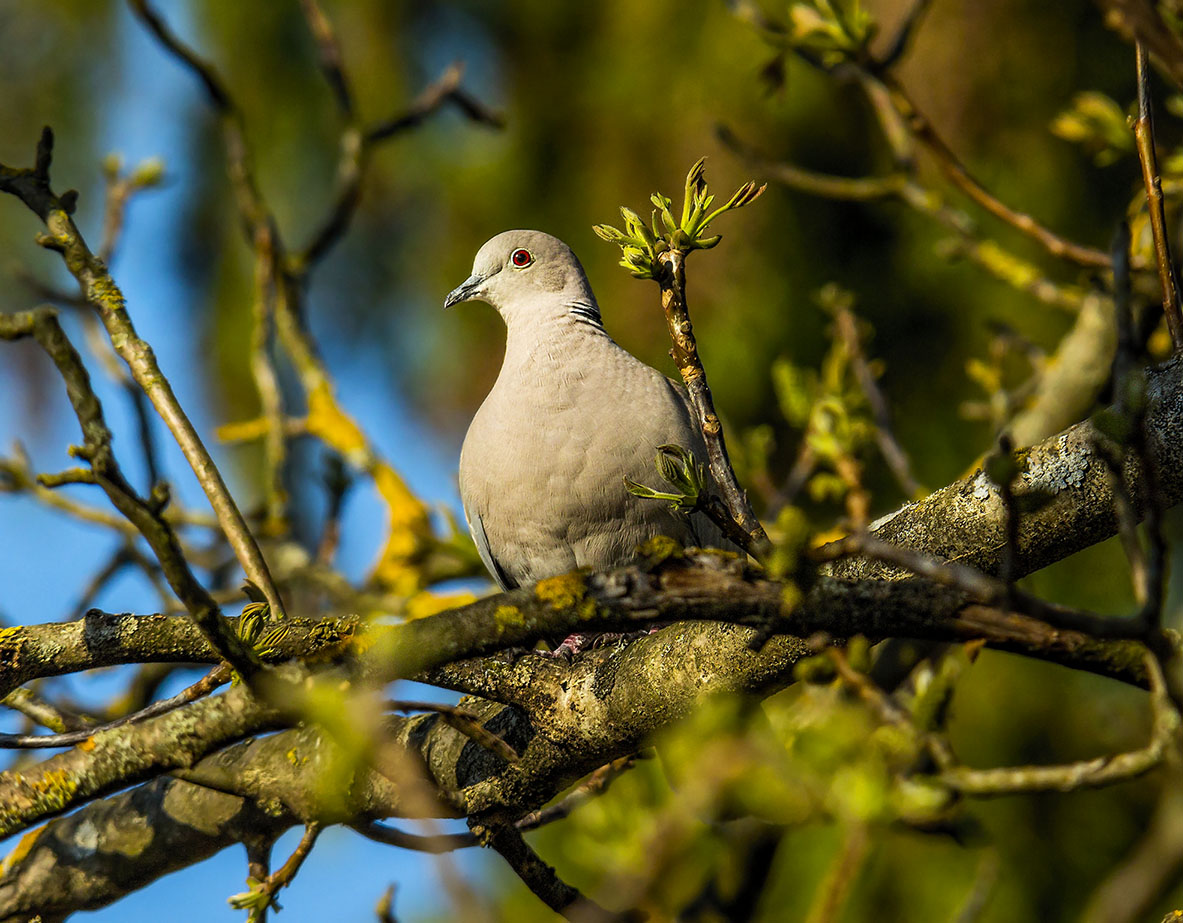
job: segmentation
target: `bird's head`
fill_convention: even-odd
[[[508,323],[523,312],[537,311],[549,314],[562,305],[584,305],[594,310],[595,301],[581,264],[568,246],[549,234],[531,230],[510,230],[502,233],[487,241],[476,254],[471,276],[446,296],[444,308],[470,300],[482,300],[497,308]]]

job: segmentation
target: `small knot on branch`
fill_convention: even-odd
[[[37,234],[34,241],[43,248],[61,253],[65,253],[68,241],[61,236],[42,232]]]

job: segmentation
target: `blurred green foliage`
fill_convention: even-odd
[[[465,276],[482,241],[508,227],[539,227],[563,237],[584,260],[611,333],[639,356],[673,374],[657,293],[614,268],[619,254],[590,231],[613,208],[679,182],[685,165],[706,154],[718,188],[733,188],[754,172],[715,139],[723,123],[772,156],[843,177],[873,174],[887,162],[866,103],[853,86],[800,63],[720,0],[603,0],[599,3],[326,1],[365,120],[395,115],[455,57],[467,61],[466,88],[505,117],[504,132],[473,127],[451,111],[377,150],[352,229],[311,284],[309,321],[331,357],[376,351],[389,378],[371,388],[400,394],[452,444],[497,373],[501,324],[491,309],[439,310],[441,296]],[[714,701],[656,745],[658,753],[565,823],[533,835],[539,848],[574,884],[635,896],[663,914],[718,920],[755,869],[765,871],[756,919],[805,920],[834,859],[857,828],[869,837],[841,919],[892,921],[952,919],[988,856],[997,856],[997,878],[983,921],[1074,920],[1091,891],[1134,845],[1147,823],[1163,775],[1105,790],[956,804],[965,826],[925,834],[900,822],[944,813],[945,798],[905,776],[917,750],[835,683],[796,686],[765,703]],[[759,204],[729,220],[726,246],[689,264],[689,301],[715,397],[749,471],[779,484],[803,438],[863,449],[867,423],[812,295],[833,280],[852,292],[875,334],[870,345],[900,438],[922,484],[946,484],[988,450],[1009,404],[965,418],[961,405],[992,398],[1054,348],[1073,319],[960,259],[947,230],[895,201],[833,202],[771,185]],[[1047,4],[934,2],[898,74],[953,150],[995,194],[1080,243],[1103,248],[1141,189],[1124,117],[1133,94],[1133,56],[1087,0]],[[149,69],[173,67],[113,0],[2,2],[0,160],[27,163],[42,122],[58,130],[57,178],[80,189],[82,225],[98,234],[104,156],[120,142],[105,129],[104,112],[133,56],[150,58]],[[217,67],[243,109],[261,182],[290,241],[304,242],[331,199],[339,120],[296,4],[193,2],[167,8],[179,31]],[[237,421],[257,411],[248,365],[251,277],[211,112],[195,86],[181,110],[141,114],[181,128],[192,156],[179,177],[186,194],[158,254],[120,253],[117,260],[163,259],[184,279],[185,303],[152,306],[190,327],[216,417]],[[1096,678],[986,653],[956,683],[949,732],[955,750],[972,766],[1061,761],[1139,746],[1147,732],[1142,695]],[[829,3],[762,3],[827,63],[878,45],[907,5],[881,0],[834,24]],[[1101,612],[1130,608],[1126,567],[1111,542],[1029,578],[1032,592]],[[11,205],[0,211],[5,278],[20,264],[60,284],[56,262],[38,255],[29,216]],[[989,241],[1033,262],[1055,283],[1091,287],[1091,273],[1053,260],[1023,235],[975,213]],[[879,457],[862,454],[875,514],[906,500]],[[841,492],[823,478],[806,513],[817,529],[839,516]],[[506,919],[547,919],[533,898],[506,883]],[[0,310],[22,309],[39,298],[26,284],[0,286]],[[1161,145],[1171,151],[1181,136],[1177,105],[1159,112]],[[1167,193],[1183,187],[1183,157],[1163,157]],[[1025,347],[991,352],[1004,328]],[[43,384],[28,376],[24,400],[35,406]],[[801,539],[797,517],[781,530]]]

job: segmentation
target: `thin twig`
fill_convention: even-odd
[[[913,0],[912,4],[892,39],[885,53],[876,63],[878,69],[886,70],[894,66],[907,52],[921,21],[931,5],[931,0]]]
[[[131,552],[134,546],[130,542],[119,547],[104,566],[92,576],[66,620],[70,621],[81,617],[90,607],[93,600],[106,586],[112,580],[121,573],[123,569],[133,563]]]
[[[136,194],[159,183],[163,174],[163,167],[160,162],[151,160],[143,162],[129,174],[123,175],[118,156],[112,155],[104,165],[106,191],[101,242],[97,252],[99,259],[108,264],[112,261],[121,238],[129,203]]]
[[[375,914],[379,923],[397,923],[393,908],[395,892],[395,885],[391,884],[387,888],[375,906]]]
[[[921,731],[902,707],[867,675],[854,669],[842,648],[827,645],[825,653],[834,665],[839,677],[859,695],[876,713],[882,722],[906,729],[923,742],[927,751],[939,768],[946,769],[953,767],[956,761],[948,741],[940,735]]]
[[[584,896],[576,889],[559,878],[552,867],[546,864],[525,841],[517,829],[505,825],[485,826],[470,818],[469,826],[482,844],[496,850],[530,890],[552,910],[569,920],[586,921],[593,916],[605,919],[609,917],[608,912]]]
[[[523,833],[566,818],[577,808],[606,791],[613,781],[633,766],[636,758],[631,756],[615,760],[597,769],[582,783],[555,804],[525,814],[514,823],[515,828]],[[376,821],[354,821],[350,826],[359,833],[380,843],[427,853],[440,853],[480,845],[476,836],[470,832],[449,834],[422,835],[409,833]]]
[[[1153,918],[1149,916],[1149,910],[1178,885],[1183,867],[1183,790],[1178,766],[1172,766],[1164,775],[1154,811],[1139,838],[1129,853],[1108,869],[1103,880],[1092,890],[1078,923],[1138,923]]]
[[[597,769],[579,786],[555,804],[537,810],[524,815],[515,822],[515,827],[522,832],[536,829],[567,817],[576,809],[592,799],[604,793],[617,778],[634,766],[637,756],[628,756],[613,761]]]
[[[77,501],[51,489],[41,482],[40,476],[33,476],[23,446],[18,445],[12,458],[0,460],[0,492],[28,493],[45,505],[77,520],[102,526],[113,530],[130,539],[137,537],[139,532],[133,524],[124,518],[95,507]]]
[[[76,730],[49,735],[30,735],[0,734],[0,749],[39,749],[68,747],[83,743],[98,733],[105,732],[128,724],[153,718],[202,698],[230,680],[232,670],[226,663],[216,667],[202,679],[173,696],[155,703],[141,710],[104,724],[89,726]]]
[[[866,826],[853,821],[846,827],[841,845],[826,875],[818,885],[815,897],[806,919],[807,923],[834,923],[839,919],[855,879],[865,860],[870,844],[870,840]]]
[[[279,869],[260,880],[252,876],[249,891],[231,898],[229,903],[238,909],[249,909],[251,913],[249,919],[250,923],[262,923],[269,908],[279,909],[274,896],[281,890],[292,882],[310,853],[321,831],[321,825],[315,821],[306,825],[301,839],[285,863]]]
[[[902,546],[894,545],[867,533],[854,533],[810,552],[810,557],[817,562],[827,562],[850,556],[861,555],[896,566],[915,575],[958,590],[982,605],[1020,613],[1042,621],[1055,628],[1080,632],[1098,639],[1120,639],[1145,640],[1145,629],[1140,619],[1103,615],[1046,602],[998,579],[955,561],[943,561]]]
[[[912,100],[899,82],[891,74],[883,74],[880,78],[889,91],[894,105],[905,119],[915,137],[924,145],[946,177],[961,191],[986,211],[1038,242],[1051,254],[1086,267],[1109,268],[1110,256],[1102,251],[1077,244],[1062,237],[1039,223],[1030,215],[1014,210],[993,196],[963,165]]]
[[[953,919],[952,923],[977,923],[991,896],[998,879],[1000,863],[996,852],[990,850],[985,853],[979,862],[976,874],[970,891]]]
[[[1156,656],[1146,656],[1146,668],[1150,681],[1150,698],[1153,715],[1151,738],[1146,746],[1129,752],[1054,766],[1033,766],[992,769],[974,769],[959,767],[944,770],[939,777],[941,782],[962,793],[982,797],[1041,791],[1073,791],[1083,788],[1105,786],[1142,775],[1162,762],[1180,725],[1180,717],[1168,697],[1164,679]]]
[[[344,72],[343,57],[338,39],[331,23],[317,0],[300,0],[300,5],[311,33],[316,42],[320,67],[340,109],[347,118],[352,118],[353,110],[353,102],[348,80]]]
[[[845,345],[847,353],[855,378],[868,402],[875,424],[875,436],[880,452],[904,494],[911,499],[916,499],[921,490],[912,473],[908,456],[894,435],[889,407],[864,351],[857,318],[849,307],[840,304],[834,315],[836,331]]]
[[[1149,86],[1149,70],[1146,49],[1142,42],[1136,40],[1136,70],[1138,89],[1138,117],[1134,123],[1134,132],[1147,198],[1147,203],[1162,294],[1163,309],[1175,350],[1183,349],[1183,315],[1180,308],[1180,284],[1172,258],[1167,234],[1163,195],[1155,148],[1153,114]]]
[[[341,136],[334,201],[324,220],[302,252],[293,255],[289,260],[288,271],[301,278],[325,256],[344,234],[360,201],[361,185],[372,147],[417,127],[449,103],[454,104],[472,121],[499,129],[503,127],[502,119],[462,91],[459,86],[464,72],[463,62],[455,61],[411,103],[407,111],[368,129],[362,129],[348,109],[349,122]]]
[[[286,533],[288,496],[284,484],[284,468],[287,454],[286,427],[282,393],[277,372],[270,354],[276,302],[281,295],[277,289],[274,272],[275,261],[273,225],[264,221],[256,229],[253,253],[255,258],[254,277],[254,321],[251,333],[250,367],[260,399],[262,419],[265,423],[263,446],[263,489],[266,512],[263,528],[264,533],[276,536]]]
[[[852,178],[819,173],[788,163],[771,159],[740,139],[728,127],[720,125],[715,129],[720,142],[772,180],[792,189],[825,198],[847,201],[895,199],[951,231],[956,237],[942,245],[948,257],[964,257],[995,277],[1051,306],[1074,313],[1080,310],[1085,297],[1084,291],[1075,286],[1059,284],[1046,277],[1039,268],[991,240],[981,239],[976,223],[967,213],[949,205],[937,191],[921,184],[911,176],[909,162],[904,160],[895,172],[880,176]],[[885,135],[898,118],[896,110],[887,103],[876,107]],[[880,86],[868,77],[867,83]]]
[[[469,832],[450,834],[423,835],[409,833],[379,822],[370,820],[352,822],[350,827],[367,838],[383,844],[432,854],[438,854],[479,845],[475,836]]]
[[[309,405],[308,430],[372,477],[390,513],[387,543],[375,571],[406,595],[420,588],[423,579],[418,564],[422,552],[435,538],[428,510],[337,403],[332,380],[306,328],[303,309],[303,281],[310,265],[343,231],[353,211],[360,180],[363,139],[360,130],[348,128],[343,135],[342,168],[349,175],[339,182],[339,194],[329,219],[305,254],[289,257],[275,219],[259,188],[245,136],[242,113],[212,68],[178,39],[145,0],[129,0],[132,9],[158,41],[200,79],[220,119],[226,158],[246,240],[258,252],[257,243],[264,228],[276,294],[274,318],[278,338],[297,371]],[[267,583],[254,580],[266,593]]]
[[[1183,88],[1183,40],[1163,19],[1155,3],[1150,0],[1101,0],[1100,4],[1106,11],[1106,24],[1122,34],[1129,41],[1142,43],[1147,47],[1156,62],[1177,85]]]
[[[0,701],[0,705],[13,709],[38,724],[59,733],[93,727],[95,723],[84,716],[66,710],[46,700],[27,687],[23,687],[12,691]]]
[[[131,522],[152,548],[172,588],[212,647],[247,679],[261,666],[253,651],[240,640],[222,616],[216,603],[194,575],[174,531],[161,515],[161,507],[153,501],[141,498],[126,480],[111,449],[111,436],[104,419],[100,402],[93,392],[85,365],[64,332],[53,309],[43,309],[0,316],[0,339],[15,340],[32,336],[51,358],[62,377],[86,442],[76,453],[88,461],[97,480],[117,510]]]
[[[137,431],[147,474],[147,486],[150,491],[161,479],[162,466],[159,461],[156,442],[151,421],[151,408],[146,396],[129,374],[128,369],[116,353],[98,317],[91,311],[79,312],[87,346],[111,380],[117,383],[129,399],[137,422]],[[81,305],[87,306],[84,298]]]
[[[456,61],[451,64],[439,78],[425,89],[412,103],[406,112],[370,128],[365,134],[368,144],[384,140],[418,125],[445,103],[452,102],[471,120],[498,129],[504,126],[504,119],[459,89],[459,85],[464,73],[464,62]]]
[[[794,461],[780,488],[769,497],[767,515],[774,516],[782,508],[792,503],[815,471],[817,466],[816,453],[807,439],[802,438]]]
[[[722,428],[707,381],[705,370],[698,355],[697,345],[689,315],[685,291],[685,253],[675,249],[661,254],[660,259],[666,270],[659,279],[662,306],[673,345],[672,355],[688,391],[707,450],[710,470],[731,516],[747,535],[747,542],[741,546],[758,558],[770,547],[768,537],[752,509],[746,493],[739,484],[729,458]]]
[[[345,497],[352,485],[352,479],[346,466],[339,453],[329,452],[326,457],[323,481],[326,490],[327,498],[325,517],[320,538],[317,544],[315,559],[318,564],[330,568],[340,543],[341,517]]]

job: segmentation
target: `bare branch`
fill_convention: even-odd
[[[662,306],[674,346],[672,354],[686,387],[707,449],[710,471],[721,492],[729,514],[746,534],[747,540],[740,543],[741,547],[758,557],[770,547],[767,535],[752,509],[746,493],[738,483],[728,455],[722,428],[698,353],[685,295],[685,253],[679,250],[671,250],[658,257],[667,269],[659,280]]]
[[[1138,90],[1138,117],[1134,123],[1134,131],[1142,173],[1147,195],[1147,203],[1162,294],[1163,309],[1175,350],[1183,349],[1183,315],[1180,308],[1180,284],[1172,258],[1167,234],[1163,195],[1155,148],[1153,114],[1149,88],[1149,70],[1145,46],[1139,40],[1135,43]]]
[[[1110,266],[1109,256],[1102,251],[1080,245],[1061,237],[1041,224],[1029,215],[1015,210],[998,200],[977,181],[946,144],[904,89],[891,74],[883,74],[880,78],[888,89],[892,102],[906,121],[914,135],[924,146],[946,177],[969,198],[992,215],[1037,241],[1052,255],[1087,267],[1106,268]]]
[[[68,747],[83,743],[93,737],[95,733],[109,731],[122,726],[160,716],[204,697],[231,679],[231,669],[224,664],[217,667],[203,678],[175,695],[133,713],[126,715],[102,725],[89,725],[77,730],[47,735],[28,735],[0,734],[0,749],[40,749]]]
[[[836,331],[845,345],[855,377],[870,407],[875,424],[875,436],[880,452],[905,496],[915,498],[922,492],[913,475],[907,455],[894,436],[889,408],[865,354],[856,316],[848,306],[841,303],[835,313]]]
[[[21,170],[0,166],[0,191],[13,193],[44,220],[49,233],[39,239],[44,246],[61,252],[67,265],[107,329],[113,345],[174,436],[190,464],[248,578],[263,590],[277,617],[283,614],[282,602],[262,556],[221,475],[160,368],[151,347],[138,336],[126,309],[123,296],[104,264],[92,254],[70,216],[72,203],[58,198],[50,188],[48,170],[52,152],[52,133],[46,128],[38,145],[35,168]]]
[[[348,80],[344,72],[343,57],[338,39],[331,23],[317,0],[300,0],[300,5],[311,33],[317,45],[320,67],[342,113],[348,118],[353,118],[353,102]]]
[[[950,768],[942,771],[939,778],[945,784],[968,795],[991,796],[1040,791],[1070,791],[1090,787],[1098,787],[1133,778],[1143,774],[1161,763],[1180,726],[1180,717],[1168,698],[1162,673],[1155,658],[1147,656],[1147,667],[1151,680],[1151,700],[1154,716],[1151,738],[1145,747],[1122,754],[1104,756],[1060,766],[1034,766],[988,769]]]
[[[140,498],[124,477],[111,450],[111,436],[103,418],[101,405],[91,389],[88,373],[58,322],[54,310],[42,310],[0,316],[0,339],[13,340],[32,336],[54,362],[63,380],[86,441],[81,453],[89,462],[96,479],[114,505],[142,534],[152,548],[170,584],[210,644],[245,677],[252,676],[258,666],[257,658],[227,626],[216,603],[195,577],[172,529],[160,514],[162,504]]]
[[[470,821],[470,826],[481,843],[496,850],[530,890],[551,909],[569,920],[584,921],[610,918],[608,913],[558,877],[553,868],[545,863],[524,840],[519,830],[506,826],[487,826]]]

